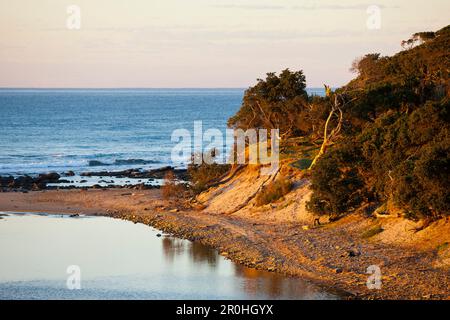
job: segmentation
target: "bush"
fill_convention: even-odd
[[[372,237],[384,231],[384,229],[379,225],[377,225],[369,229],[362,234],[362,238],[363,238],[367,239]]]
[[[259,79],[256,85],[245,91],[241,107],[237,113],[228,120],[228,126],[235,128],[239,128],[245,130],[252,128],[279,129],[282,134],[291,136],[299,133],[304,122],[301,116],[302,112],[308,110],[308,98],[306,90],[306,81],[302,71],[292,71],[285,69],[278,74],[274,73],[267,73],[266,79]]]
[[[175,175],[172,171],[168,171],[170,172],[167,172],[164,178],[164,183],[161,189],[162,189],[162,194],[164,199],[168,199],[182,196],[185,190],[184,186],[177,181]]]
[[[343,133],[343,139],[339,140],[319,159],[311,174],[313,195],[307,205],[308,209],[317,214],[328,214],[332,217],[339,217],[351,212],[366,202],[391,202],[404,212],[405,216],[413,219],[422,218],[431,221],[450,214],[450,109],[448,73],[450,66],[450,28],[446,26],[423,44],[390,57],[380,57],[376,55],[370,55],[354,64],[360,75],[340,90],[347,93],[353,100],[344,111],[347,128]]]
[[[191,188],[195,194],[200,193],[205,190],[213,183],[230,171],[231,165],[229,164],[220,164],[216,163],[208,164],[204,162],[200,166],[192,163],[188,166],[188,173],[191,185]]]
[[[291,191],[292,187],[292,182],[286,177],[283,176],[277,179],[278,180],[273,181],[263,188],[256,198],[256,206],[260,206],[274,202],[278,200]]]
[[[362,202],[366,192],[362,178],[359,173],[357,166],[361,161],[361,157],[360,150],[350,142],[342,144],[329,149],[317,162],[311,175],[311,188],[313,191],[310,201],[307,202],[307,209],[316,214],[321,215],[328,215],[332,218],[335,219],[353,210]]]
[[[450,110],[448,102],[429,102],[409,114],[401,113],[393,113],[382,117],[364,131],[360,136],[365,160],[368,165],[366,184],[371,185],[377,198],[383,201],[392,200],[395,204],[404,209],[406,215],[411,218],[439,218],[441,214],[450,213],[450,129],[449,120]]]

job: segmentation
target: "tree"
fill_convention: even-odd
[[[355,61],[353,68],[359,75],[336,93],[344,94],[345,109],[327,96],[329,111],[324,131],[324,143],[312,166],[311,175],[312,196],[307,208],[317,214],[327,214],[335,218],[362,208],[374,208],[390,203],[386,207],[399,209],[406,217],[431,221],[450,214],[450,86],[448,80],[448,71],[450,67],[450,25],[434,33],[422,32],[414,34],[410,41],[411,47],[390,57],[380,57],[376,54],[369,54]],[[339,109],[345,113],[345,126],[339,127]],[[330,97],[335,94],[328,90]]]
[[[351,72],[358,73],[359,76],[363,77],[367,77],[372,74],[375,69],[376,71],[376,65],[377,61],[381,58],[379,53],[373,53],[371,54],[366,54],[365,56],[355,59],[352,63],[352,65],[350,69]]]
[[[407,40],[403,40],[400,45],[405,49],[410,49],[417,45],[423,44],[424,43],[435,38],[437,33],[433,32],[420,32],[413,34],[411,38]]]
[[[326,149],[338,136],[341,130],[343,121],[343,107],[348,103],[343,94],[333,93],[329,86],[325,85],[326,98],[327,97],[331,100],[331,108],[329,114],[325,123],[324,128],[323,141],[320,149],[318,153],[313,160],[309,168],[310,171],[314,166],[319,158],[325,153]],[[337,118],[334,128],[329,132],[331,123],[333,118]]]
[[[285,69],[278,75],[274,73],[267,73],[266,79],[258,79],[256,85],[246,90],[241,107],[235,116],[229,119],[228,124],[231,127],[247,130],[248,128],[265,129],[279,129],[282,136],[288,136],[293,135],[299,131],[298,120],[297,115],[307,109],[307,97],[305,76],[302,71],[291,72],[289,69]]]

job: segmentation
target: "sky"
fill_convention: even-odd
[[[320,87],[325,83],[334,87],[343,85],[354,76],[348,69],[355,58],[367,53],[379,52],[383,55],[390,55],[401,50],[400,41],[419,31],[434,31],[449,24],[450,0],[392,0],[388,1],[334,0],[103,0],[0,0],[0,87],[57,88],[113,88],[210,87],[219,88],[251,86],[268,72],[277,72],[286,68],[305,71],[308,87]],[[67,11],[72,5],[79,9],[79,19],[76,11]]]

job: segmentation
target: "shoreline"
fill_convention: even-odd
[[[98,189],[123,188],[143,190],[146,189],[159,188],[162,184],[163,179],[168,172],[172,172],[179,181],[187,181],[187,169],[177,168],[170,166],[161,166],[161,167],[145,170],[141,168],[133,168],[121,170],[109,171],[105,170],[97,171],[92,171],[76,173],[72,171],[68,171],[59,173],[55,172],[50,172],[31,175],[32,174],[23,174],[19,175],[7,174],[0,175],[0,192],[21,192],[51,190]]]
[[[0,211],[19,212],[37,212],[97,215],[121,219],[145,224],[180,238],[198,242],[216,249],[223,256],[235,262],[253,268],[280,273],[289,276],[300,277],[330,292],[334,292],[348,299],[449,299],[450,280],[448,271],[437,269],[429,270],[427,264],[434,253],[425,251],[417,251],[371,243],[363,244],[361,255],[355,257],[348,254],[355,246],[355,240],[350,232],[345,234],[345,226],[360,223],[356,217],[335,223],[334,228],[326,227],[317,229],[303,230],[301,224],[293,222],[280,225],[255,219],[223,214],[206,213],[199,209],[183,207],[175,202],[162,200],[158,189],[131,191],[127,189],[103,189],[101,190],[57,190],[22,193],[0,193]],[[381,264],[383,269],[383,290],[368,290],[366,284],[367,278],[366,265]]]

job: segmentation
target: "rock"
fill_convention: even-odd
[[[65,174],[66,177],[73,176],[75,176],[75,173],[72,171],[67,171]]]
[[[52,173],[44,174],[40,174],[36,180],[39,183],[56,183],[60,179],[60,175],[59,174],[55,172],[50,172]]]
[[[148,189],[148,186],[143,183],[136,185],[135,188],[137,190],[144,190]]]
[[[163,236],[159,233],[155,235],[158,237],[159,237]]]
[[[359,251],[355,250],[351,249],[353,250],[349,250],[347,251],[348,257],[355,257],[360,255],[361,253]]]
[[[26,175],[24,176],[20,176],[14,179],[13,177],[4,177],[0,178],[2,187],[6,187],[10,189],[30,190],[32,187],[35,180],[31,177]]]
[[[31,188],[32,191],[38,191],[44,189],[45,189],[46,186],[44,185],[39,184],[35,183],[34,183]]]
[[[174,209],[169,210],[169,212],[174,213],[178,212],[180,210],[176,208]]]
[[[74,218],[75,217],[79,217],[79,214],[72,214],[68,217]]]
[[[343,272],[343,269],[338,267],[339,268],[335,268],[334,270],[336,274],[339,274]]]
[[[2,177],[0,175],[0,185],[3,187],[7,187],[9,184],[14,182],[14,178],[12,176]]]

